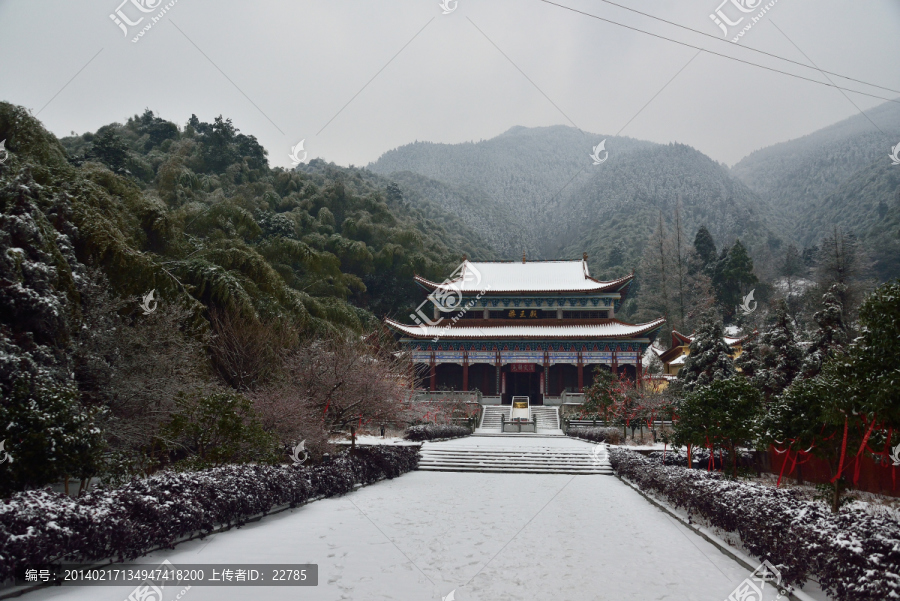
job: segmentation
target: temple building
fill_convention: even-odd
[[[474,391],[483,405],[510,405],[513,397],[528,397],[528,405],[557,405],[580,402],[584,389],[592,383],[593,368],[598,364],[633,379],[642,372],[642,356],[665,322],[664,317],[637,326],[615,318],[629,291],[634,275],[607,281],[590,277],[586,254],[581,261],[541,261],[477,262],[464,261],[453,277],[440,284],[417,276],[415,280],[430,293],[425,310],[412,315],[413,326],[388,319],[385,323],[397,333],[404,348],[410,352],[426,391]]]

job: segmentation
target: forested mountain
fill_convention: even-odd
[[[900,140],[893,139],[900,130],[900,104],[889,102],[867,111],[868,119],[862,115],[857,115],[799,138],[754,151],[735,165],[731,172],[752,190],[791,211],[801,214],[811,205],[833,192],[857,172],[869,165],[887,159],[890,148]],[[875,128],[873,121],[881,131]]]
[[[587,250],[593,270],[604,277],[618,275],[637,266],[644,246],[660,215],[670,222],[680,199],[682,226],[689,237],[705,223],[720,244],[729,244],[740,237],[755,256],[765,256],[780,244],[787,230],[787,220],[773,207],[729,175],[728,170],[694,149],[679,144],[661,145],[625,138],[607,137],[605,147],[610,156],[602,164],[594,165],[588,154],[605,137],[562,126],[538,128],[516,127],[491,140],[453,145],[418,142],[387,152],[368,168],[404,182],[409,196],[428,196],[472,225],[484,219],[502,219],[481,228],[507,260],[517,258],[524,249],[540,258],[577,258]],[[405,172],[420,174],[431,180],[416,179]],[[441,189],[439,181],[453,187]]]
[[[678,208],[684,236],[691,238],[705,224],[718,245],[730,245],[739,238],[754,257],[762,259],[781,246],[787,222],[779,211],[728,175],[727,170],[698,151],[685,145],[672,144],[636,150],[590,170],[590,178],[573,189],[555,213],[557,237],[561,254],[575,256],[584,250],[597,259],[604,274],[619,275],[636,267],[650,235],[662,214],[664,222],[672,224]]]
[[[888,102],[866,112],[869,118],[857,115],[803,137],[755,151],[732,168],[732,173],[761,196],[784,208],[791,220],[790,234],[800,246],[814,247],[837,226],[856,236],[875,261],[876,275],[882,280],[900,276],[900,263],[897,259],[900,237],[897,221],[900,187],[897,170],[888,157],[892,147],[900,141],[900,103]]]
[[[881,282],[900,276],[900,167],[892,164],[886,156],[881,159],[867,165],[853,174],[834,191],[823,198],[814,200],[798,215],[797,236],[800,241],[808,245],[819,244],[822,237],[839,228],[855,236],[872,260],[875,274]]]
[[[511,206],[492,201],[485,192],[474,186],[448,184],[407,170],[390,174],[390,179],[398,185],[405,199],[413,206],[418,207],[430,216],[433,206],[435,215],[454,215],[482,237],[496,251],[496,255],[481,253],[475,255],[478,259],[485,260],[496,258],[518,256],[524,251],[530,256],[538,256],[538,246],[535,240],[521,236],[523,225],[520,215]],[[441,217],[434,216],[448,230],[454,225],[440,221]],[[481,246],[489,245],[485,242]]]
[[[8,424],[4,435],[17,446],[17,465],[42,466],[18,471],[15,482],[5,481],[0,489],[41,485],[68,474],[79,477],[119,468],[98,466],[101,450],[121,452],[121,460],[142,462],[174,415],[216,402],[215,415],[242,410],[249,401],[225,391],[251,392],[271,378],[285,352],[308,340],[336,334],[369,332],[384,314],[411,309],[422,301],[413,274],[442,279],[458,264],[461,253],[488,255],[492,252],[462,222],[429,204],[424,209],[404,201],[396,186],[370,173],[316,162],[301,173],[269,168],[265,151],[253,136],[242,134],[225,118],[206,124],[193,116],[183,128],[155,116],[151,111],[94,132],[57,140],[24,108],[0,102],[0,138],[8,151],[0,155],[0,372],[0,423]]]

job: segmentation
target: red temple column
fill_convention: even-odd
[[[617,352],[616,348],[614,348],[612,358],[612,371],[614,375],[618,375],[618,365]]]
[[[545,350],[544,356],[542,382],[542,392],[545,396],[549,395],[549,359],[548,354]]]
[[[469,367],[467,353],[464,353],[463,364],[463,383],[462,387],[463,391],[469,391]]]
[[[430,371],[430,391],[436,391],[436,367],[434,355],[433,354],[431,358]]]
[[[636,377],[638,381],[638,385],[642,387],[643,386],[642,375],[642,357],[639,351],[637,355],[636,368]]]
[[[577,356],[577,369],[578,391],[579,393],[583,393],[584,374],[583,373],[583,360],[582,355],[580,350]]]

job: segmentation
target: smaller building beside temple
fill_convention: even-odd
[[[658,356],[664,367],[663,375],[673,377],[677,376],[679,371],[684,365],[686,359],[690,351],[690,345],[694,338],[693,334],[688,336],[672,330],[672,342],[670,348],[665,351],[660,351],[655,348],[652,349]],[[723,339],[731,350],[731,358],[736,359],[742,352],[742,346],[745,341],[756,335],[756,331],[743,337],[731,337],[725,336]]]

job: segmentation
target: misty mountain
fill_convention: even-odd
[[[628,271],[636,266],[646,241],[661,215],[670,223],[680,199],[684,234],[691,239],[698,227],[705,223],[721,246],[740,237],[757,256],[779,246],[788,231],[786,216],[733,177],[726,168],[693,149],[679,144],[661,145],[629,138],[587,134],[564,125],[538,128],[516,127],[492,139],[476,143],[446,144],[415,142],[387,152],[367,168],[397,180],[410,198],[430,198],[490,239],[494,247],[507,259],[517,259],[522,251],[535,252],[537,258],[577,258],[587,250],[593,267],[606,276]],[[596,166],[590,158],[591,148],[604,139],[608,158]],[[414,173],[429,179],[415,178]]]
[[[875,273],[879,280],[883,281],[900,276],[900,167],[894,165],[886,158],[868,165],[854,173],[832,193],[820,200],[811,202],[799,216],[797,230],[800,235],[811,244],[817,244],[821,238],[815,236],[826,234],[837,227],[856,235],[873,260]]]
[[[888,102],[866,112],[872,122],[863,115],[857,115],[803,137],[755,151],[732,168],[732,174],[761,196],[784,208],[792,223],[791,234],[801,246],[815,246],[836,226],[857,236],[875,261],[876,274],[883,280],[900,275],[900,229],[897,224],[900,207],[900,167],[894,166],[888,156],[892,146],[900,142],[900,104]]]
[[[647,240],[657,224],[661,213],[667,228],[673,228],[675,211],[679,204],[683,232],[689,244],[700,225],[706,225],[720,249],[739,238],[755,257],[760,259],[777,250],[785,240],[788,224],[783,214],[731,176],[726,168],[695,149],[681,144],[653,145],[622,156],[610,157],[609,162],[591,169],[589,179],[577,185],[565,199],[554,216],[557,220],[559,253],[569,256],[585,251],[597,258],[605,269],[618,274],[636,266]]]

